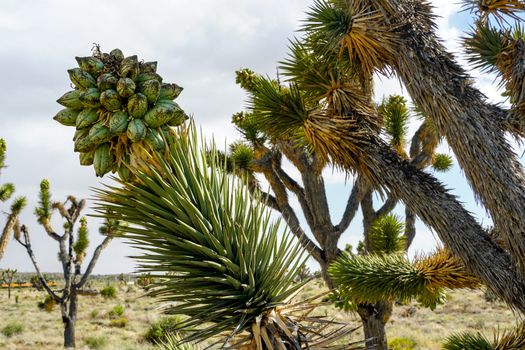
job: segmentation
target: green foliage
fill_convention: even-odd
[[[39,202],[39,206],[35,208],[35,215],[37,216],[39,223],[43,224],[47,222],[51,219],[51,206],[50,199],[51,201],[50,185],[49,180],[45,179],[40,182]]]
[[[98,317],[99,313],[100,312],[96,309],[95,309],[91,311],[90,315],[92,319],[94,319]]]
[[[86,345],[89,349],[97,350],[102,349],[106,346],[107,342],[107,338],[104,336],[89,336],[84,339],[84,341]]]
[[[15,190],[15,188],[13,184],[12,183],[8,183],[0,186],[0,201],[7,201],[13,194]]]
[[[100,294],[103,298],[108,299],[115,299],[117,295],[117,290],[114,286],[110,285],[109,285],[105,287],[100,291]]]
[[[436,290],[432,290],[426,289],[417,297],[417,301],[423,306],[428,308],[432,310],[436,309],[438,305],[442,305],[446,303],[447,299],[447,295],[443,287]]]
[[[253,149],[249,146],[242,142],[238,142],[230,145],[230,156],[233,162],[233,167],[244,170],[249,170],[251,163],[254,158],[254,153]]]
[[[169,336],[176,334],[179,326],[184,320],[179,316],[170,316],[168,317],[164,317],[151,324],[144,335],[144,340],[148,342],[153,344],[162,342],[167,341]]]
[[[129,321],[127,317],[119,317],[121,318],[116,318],[111,320],[109,324],[110,327],[119,328],[125,328],[127,325]]]
[[[86,251],[89,245],[88,232],[87,221],[85,217],[80,218],[80,226],[78,232],[77,238],[73,246],[73,249],[76,255],[76,260],[81,263],[86,253]]]
[[[192,124],[188,133],[168,138],[169,158],[159,153],[154,154],[154,162],[159,165],[148,173],[136,171],[138,183],[120,183],[121,188],[113,187],[97,192],[102,204],[97,210],[105,216],[108,208],[113,217],[118,217],[130,223],[125,235],[145,252],[139,257],[142,270],[164,279],[149,292],[164,301],[173,303],[166,311],[171,314],[182,314],[190,317],[180,326],[185,330],[208,323],[208,327],[189,336],[186,340],[202,340],[226,331],[238,333],[250,328],[257,318],[285,301],[300,288],[301,284],[293,284],[297,272],[305,259],[305,252],[289,233],[282,234],[278,222],[272,224],[270,214],[261,201],[252,199],[247,189],[239,179],[230,177],[221,170],[216,157],[214,147],[209,151],[199,144],[195,128]]]
[[[288,88],[277,87],[271,79],[262,78],[259,82],[255,91],[253,91],[250,102],[250,106],[256,122],[256,126],[269,135],[276,137],[288,135],[295,130],[302,126],[308,117],[308,113],[305,101],[298,87],[294,84]]]
[[[396,301],[394,300],[407,301],[422,294],[425,288],[425,281],[417,270],[405,256],[397,254],[380,256],[376,255],[360,256],[343,253],[340,258],[330,266],[329,273],[335,284],[340,286],[340,292],[357,302],[364,302],[373,303],[385,300]]]
[[[119,219],[106,217],[103,223],[99,228],[99,233],[104,236],[110,236],[117,237],[121,235],[123,231],[123,230],[127,225],[128,224]]]
[[[41,282],[39,277],[37,275],[33,275],[30,279],[30,283],[32,284],[33,288],[37,289],[37,290],[41,291],[44,289],[43,286],[42,282]],[[44,275],[43,273],[43,278],[47,281],[49,280],[45,273]]]
[[[357,312],[357,305],[352,298],[348,293],[341,293],[338,289],[334,289],[328,296],[328,300],[337,308],[346,312]]]
[[[20,196],[16,198],[15,199],[11,206],[11,211],[13,215],[18,215],[24,209],[27,204],[27,200],[26,197]]]
[[[313,5],[307,13],[307,18],[302,29],[311,36],[314,36],[309,40],[324,44],[323,45],[323,52],[334,51],[336,52],[343,38],[347,33],[352,24],[352,13],[340,7],[333,6],[330,1],[315,0]]]
[[[378,108],[378,112],[383,119],[386,132],[389,138],[391,144],[402,156],[406,145],[406,137],[408,128],[409,112],[406,99],[402,96],[398,95],[390,95],[389,97],[384,99]]]
[[[39,309],[49,312],[52,312],[54,309],[56,305],[56,302],[51,296],[47,295],[44,299],[43,301],[38,302],[37,306],[38,306]]]
[[[1,332],[4,336],[9,337],[19,334],[23,332],[24,328],[22,324],[18,322],[12,322],[10,323],[9,323],[1,329]]]
[[[395,215],[386,215],[376,220],[370,230],[369,236],[371,252],[375,254],[391,254],[404,252],[406,247],[406,241],[403,235],[404,233],[404,223]]]
[[[5,167],[5,154],[7,149],[7,145],[5,141],[5,140],[0,138],[0,170]]]
[[[464,46],[465,46],[468,59],[474,67],[489,72],[497,72],[497,62],[499,54],[505,49],[505,32],[502,30],[491,26],[487,23],[478,22],[476,26],[467,37],[464,38]]]
[[[161,350],[197,350],[201,349],[196,345],[192,343],[182,342],[181,341],[181,340],[178,336],[174,335],[168,335],[165,340],[161,341],[163,342],[158,343],[158,348]]]
[[[119,304],[120,305],[115,305],[108,313],[109,318],[114,319],[119,318],[123,316],[125,312],[125,307]]]
[[[261,78],[261,77],[251,70],[247,68],[243,68],[235,72],[236,74],[236,83],[240,85],[241,87],[242,88],[250,92],[252,92],[257,89],[256,88],[258,83]]]
[[[477,332],[475,333],[466,333],[456,334],[449,336],[443,345],[443,350],[496,350],[489,341],[483,334]]]
[[[150,288],[153,284],[155,282],[155,278],[148,273],[149,274],[141,274],[136,280],[137,285],[146,290]]]
[[[402,337],[404,338],[395,338],[390,341],[389,340],[388,346],[389,350],[414,350],[416,346],[416,342],[411,339],[409,339]]]
[[[435,154],[433,158],[432,164],[432,168],[436,171],[443,172],[445,172],[451,169],[453,165],[453,161],[452,157],[446,154]]]

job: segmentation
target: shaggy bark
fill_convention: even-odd
[[[433,121],[439,133],[446,138],[477,197],[489,211],[497,230],[501,233],[515,263],[519,266],[521,273],[525,276],[525,185],[525,176],[516,156],[505,137],[505,131],[502,127],[502,110],[487,103],[484,96],[473,87],[466,72],[457,64],[451,54],[447,52],[436,35],[431,8],[426,2],[419,0],[398,0],[394,10],[386,15],[387,20],[398,29],[400,43],[392,66],[405,85],[413,100]]]
[[[401,159],[381,140],[372,138],[364,152],[366,156],[361,160],[368,166],[371,171],[377,175],[392,194],[403,201],[406,207],[428,225],[434,228],[439,237],[450,250],[463,261],[469,269],[508,303],[514,309],[525,312],[525,283],[515,263],[507,252],[496,243],[489,235],[463,207],[454,196],[447,192],[443,185],[432,176],[417,169],[406,161]]]

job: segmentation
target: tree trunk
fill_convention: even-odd
[[[69,349],[70,348],[75,348],[75,325],[73,320],[69,318],[66,318],[65,322],[64,337],[64,347]]]
[[[388,343],[385,328],[385,326],[389,319],[392,313],[392,303],[386,302],[380,302],[373,305],[367,304],[358,305],[358,313],[360,316],[362,321],[367,350],[388,350]]]
[[[70,348],[75,348],[75,325],[77,314],[77,292],[75,287],[73,285],[71,292],[69,302],[69,308],[65,303],[63,306],[64,337],[64,347],[69,349]]]
[[[420,0],[398,0],[395,8],[387,18],[390,23],[398,25],[401,43],[397,49],[393,67],[416,103],[433,121],[439,133],[445,136],[478,199],[482,202],[489,212],[497,230],[501,235],[514,261],[525,277],[525,186],[525,175],[516,155],[506,139],[502,123],[506,116],[506,112],[487,103],[484,96],[472,86],[469,76],[455,61],[452,55],[448,53],[436,36],[431,7]]]
[[[417,169],[397,156],[385,142],[377,138],[371,138],[365,153],[366,155],[363,160],[369,168],[396,197],[401,199],[410,210],[429,226],[433,227],[440,238],[455,255],[461,258],[469,270],[477,276],[507,302],[513,308],[525,313],[525,282],[518,268],[505,250],[498,245],[467,211],[462,206],[453,195],[449,194],[442,184],[430,175]]]

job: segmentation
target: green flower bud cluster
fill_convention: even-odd
[[[165,147],[163,136],[170,132],[170,127],[181,126],[188,117],[174,100],[182,93],[182,88],[176,84],[163,83],[162,77],[156,73],[158,62],[139,62],[136,55],[125,57],[120,49],[115,49],[109,53],[102,53],[97,49],[91,57],[75,57],[79,67],[67,70],[75,90],[67,92],[56,101],[64,107],[55,115],[54,120],[64,125],[75,127],[74,144],[74,151],[79,153],[80,165],[94,166],[96,175],[101,177],[110,172],[117,172],[122,179],[127,180],[130,175],[128,167],[131,159],[150,149],[161,150]]]

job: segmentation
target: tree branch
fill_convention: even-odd
[[[415,223],[416,221],[416,216],[414,212],[407,207],[405,209],[405,236],[404,234],[406,245],[406,250],[408,250],[412,243],[415,237],[416,231]]]
[[[353,186],[352,191],[348,199],[344,213],[340,222],[336,227],[336,231],[341,235],[345,232],[350,225],[359,207],[359,205],[364,196],[368,191],[368,186],[361,179],[361,177],[358,177]]]
[[[390,194],[387,199],[383,205],[380,209],[376,211],[376,218],[378,218],[388,214],[389,213],[395,208],[398,203],[399,200]]]
[[[47,292],[55,301],[59,303],[61,302],[61,298],[56,295],[52,290],[45,279],[38,266],[36,259],[32,250],[29,233],[25,225],[22,225],[20,230],[22,233],[24,238],[24,242],[21,241],[19,236],[14,238],[23,246],[24,246],[29,256],[36,271],[36,273],[43,287]]]
[[[304,189],[293,179],[283,170],[281,166],[275,166],[273,168],[277,175],[288,190],[292,191],[296,196],[301,206],[302,211],[309,226],[313,227],[314,223],[314,219],[310,205],[306,198]]]
[[[104,239],[103,241],[95,250],[88,266],[81,279],[77,285],[76,287],[79,289],[82,288],[87,281],[91,274],[99,258],[101,253],[109,244],[113,239],[115,237],[111,235],[107,235]]]
[[[323,252],[306,234],[301,227],[296,214],[289,204],[286,192],[286,188],[279,178],[273,170],[271,171],[266,171],[264,174],[275,194],[277,204],[284,219],[292,232],[299,240],[301,244],[310,254],[315,259],[319,262],[323,261]],[[316,239],[320,240],[317,236]]]

